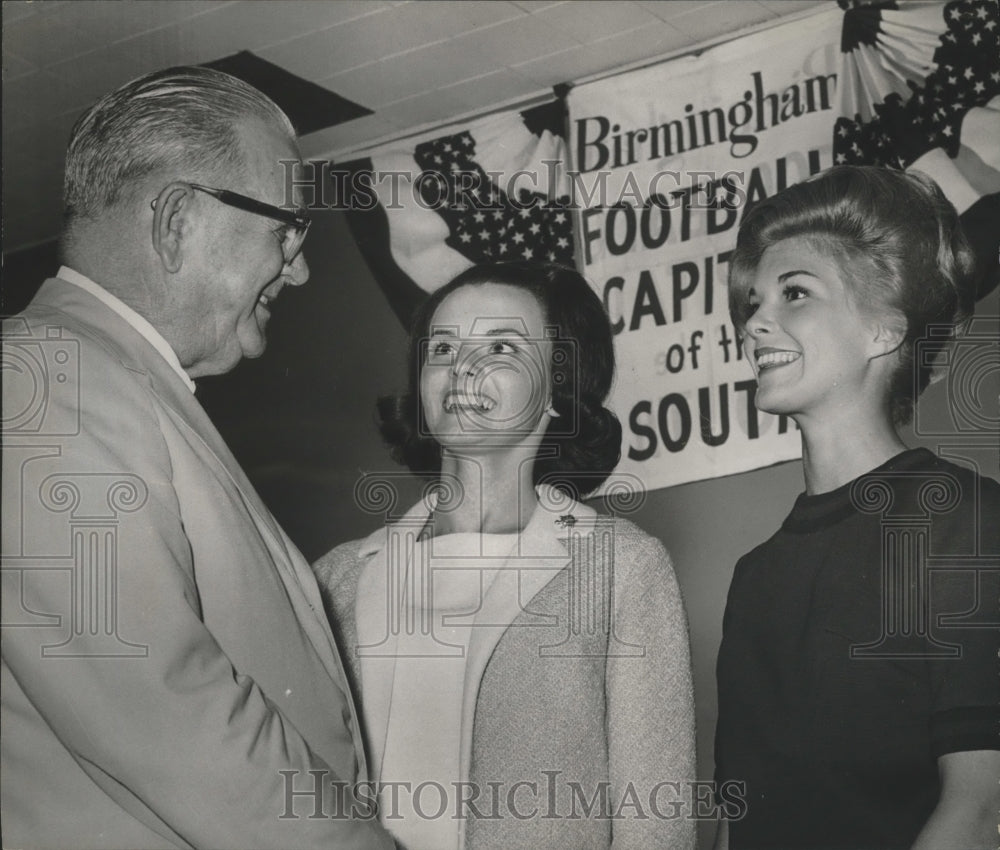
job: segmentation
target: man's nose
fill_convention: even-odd
[[[298,286],[304,284],[308,279],[310,275],[309,267],[302,250],[300,250],[290,263],[286,264],[286,268],[285,277],[290,284]]]

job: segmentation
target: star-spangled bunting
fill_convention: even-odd
[[[906,100],[897,92],[889,93],[882,102],[872,104],[876,117],[866,122],[858,116],[838,118],[834,131],[833,150],[835,163],[877,165],[904,169],[929,150],[940,146],[951,158],[957,155],[960,144],[962,122],[969,109],[984,105],[1000,93],[1000,7],[995,0],[957,0],[944,6],[943,21],[947,28],[934,55],[935,67],[922,82],[908,81],[913,95]],[[849,16],[862,14],[869,10],[859,6],[848,10],[845,16],[845,28],[850,26]]]
[[[475,263],[524,260],[574,264],[574,243],[569,201],[571,191],[565,135],[566,117],[564,92],[556,91],[552,99],[526,110],[497,112],[418,140],[405,140],[379,148],[371,156],[330,167],[349,189],[338,196],[349,226],[373,276],[404,326],[408,326],[415,309],[428,295]]]
[[[474,262],[526,260],[573,263],[572,221],[568,209],[569,197],[549,200],[541,194],[521,188],[513,200],[501,186],[497,186],[477,162],[475,141],[469,133],[464,132],[416,145],[413,157],[422,171],[418,185],[423,201],[443,218],[450,230],[445,244]]]
[[[951,2],[869,3],[841,0],[844,13],[838,86],[838,113],[832,143],[834,164],[872,165],[921,172],[932,177],[955,207],[979,261],[978,294],[981,298],[1000,282],[1000,226],[1000,34],[1000,2],[996,0],[955,0]]]

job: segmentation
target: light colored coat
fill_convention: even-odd
[[[392,846],[383,831],[370,820],[312,819],[314,799],[287,793],[313,787],[310,768],[351,784],[366,772],[353,704],[311,569],[266,509],[193,394],[144,337],[89,293],[62,280],[47,280],[25,314],[5,327],[3,515],[2,774],[3,846],[67,848],[268,847],[370,848]],[[282,818],[291,800],[299,817]]]
[[[521,536],[518,556],[508,561],[481,601],[469,647],[463,695],[459,782],[471,782],[478,815],[466,808],[464,847],[476,850],[627,848],[681,850],[695,846],[695,831],[690,809],[690,783],[695,774],[693,695],[686,618],[672,566],[663,545],[625,519],[596,516],[594,510],[573,501],[551,510],[545,498]],[[364,539],[340,545],[313,565],[356,684],[363,680],[358,657],[357,597],[371,573],[387,569],[387,542],[396,530],[419,530],[434,504],[420,502],[403,518]],[[362,703],[371,696],[363,684],[357,692]],[[584,812],[597,795],[598,802],[591,817]],[[382,730],[368,728],[365,733],[376,739]],[[601,808],[617,817],[596,817]],[[367,687],[384,688],[377,679]]]

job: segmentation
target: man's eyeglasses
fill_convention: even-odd
[[[296,258],[309,229],[311,220],[304,209],[287,210],[232,191],[215,188],[193,183],[187,183],[194,189],[210,195],[222,203],[247,212],[279,221],[286,225],[281,244],[284,263],[289,264]],[[150,205],[155,209],[156,199]]]
[[[303,209],[287,210],[232,191],[214,188],[198,184],[190,183],[191,187],[214,197],[222,203],[247,212],[281,221],[286,225],[282,238],[282,251],[285,264],[291,263],[297,255],[307,234],[311,220]]]

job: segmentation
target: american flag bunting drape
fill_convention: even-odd
[[[877,165],[922,171],[932,177],[956,206],[983,266],[980,296],[998,283],[997,255],[1000,250],[1000,4],[995,0],[955,0],[951,2],[840,2],[845,7],[838,92],[840,112],[833,131],[834,163]]]
[[[429,140],[393,148],[363,159],[335,166],[352,190],[344,194],[344,207],[350,227],[362,253],[398,318],[407,325],[414,309],[425,296],[474,263],[510,260],[542,260],[573,264],[574,248],[564,136],[564,103],[559,99],[531,110],[493,115]]]

